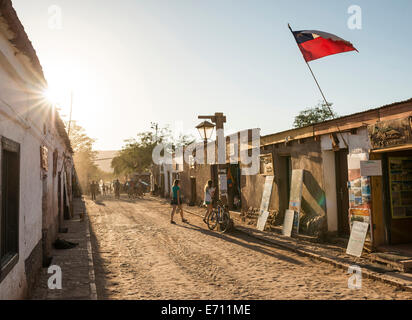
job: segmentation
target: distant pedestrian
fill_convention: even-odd
[[[114,183],[115,198],[118,199],[120,199],[120,188],[121,186],[119,180],[117,179]]]
[[[176,224],[173,219],[174,215],[177,210],[177,208],[180,212],[181,218],[183,223],[188,223],[188,221],[184,218],[182,206],[182,199],[181,197],[179,184],[180,182],[177,178],[174,182],[172,189],[172,197],[171,204],[173,208],[171,214],[171,222],[172,224]]]
[[[206,224],[208,219],[210,214],[211,214],[213,209],[213,205],[212,200],[214,195],[215,189],[214,187],[213,189],[213,181],[211,180],[209,180],[205,186],[204,191],[204,204],[206,205],[207,209],[205,216],[203,220]]]
[[[93,200],[95,201],[96,199],[97,185],[98,184],[94,181],[93,180],[90,186],[91,193],[92,199]]]

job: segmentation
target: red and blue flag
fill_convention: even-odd
[[[305,30],[301,31],[292,31],[292,32],[301,51],[306,62],[312,61],[323,57],[349,51],[358,51],[351,43],[335,35],[328,33],[320,31],[314,30]]]

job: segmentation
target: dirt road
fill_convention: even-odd
[[[129,201],[125,198],[117,202],[109,196],[94,202],[87,200],[87,206],[90,218],[95,267],[97,291],[99,299],[412,299],[412,294],[382,283],[367,279],[362,280],[362,289],[358,290],[348,289],[348,274],[331,266],[270,245],[238,232],[223,235],[208,230],[200,217],[186,214],[189,224],[184,224],[176,217],[177,225],[170,225],[170,207],[153,199]]]

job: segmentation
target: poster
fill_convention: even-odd
[[[347,248],[346,253],[357,257],[361,257],[366,237],[366,235],[368,231],[369,223],[364,222],[354,221],[351,232],[350,237]]]
[[[350,222],[351,227],[353,223],[355,221],[370,223],[370,209],[358,208],[350,208],[349,210]]]
[[[273,164],[272,153],[267,153],[269,154],[260,155],[260,174],[265,175],[273,175],[274,173],[273,168]]]
[[[268,210],[271,196],[273,187],[274,176],[266,176],[266,178],[263,192],[262,197],[260,211],[260,215],[258,219],[257,225],[257,229],[261,231],[263,231],[269,214],[265,215]]]

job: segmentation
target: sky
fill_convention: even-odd
[[[91,0],[13,0],[13,4],[38,55],[55,101],[65,115],[69,114],[70,92],[73,92],[73,119],[86,129],[88,135],[96,139],[95,148],[99,150],[120,150],[126,139],[136,137],[137,133],[149,130],[151,122],[157,122],[160,126],[169,125],[176,135],[183,133],[199,137],[194,127],[199,123],[198,116],[224,112],[227,117],[225,132],[230,133],[249,128],[261,128],[262,136],[292,128],[294,117],[302,110],[316,105],[322,98],[287,26],[289,22],[294,30],[319,30],[335,34],[351,42],[359,51],[339,54],[309,62],[326,96],[340,116],[412,98],[412,66],[410,61],[412,45],[407,36],[411,26],[412,1],[336,0],[136,0],[103,1]],[[348,27],[350,5],[358,5],[362,10],[362,28],[353,30]]]

